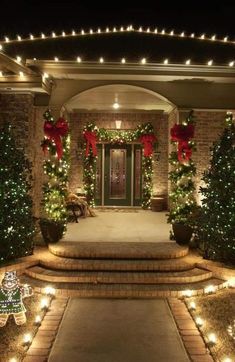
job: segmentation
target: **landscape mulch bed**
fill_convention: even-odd
[[[191,301],[195,301],[196,305],[196,311],[191,312],[195,320],[198,315],[203,319],[204,325],[200,328],[204,337],[205,341],[208,342],[207,337],[210,333],[214,333],[217,338],[217,343],[210,347],[211,353],[215,361],[223,361],[226,357],[232,359],[230,360],[235,361],[235,340],[229,336],[227,329],[229,325],[231,325],[235,319],[235,289],[226,289],[219,291],[215,294],[206,295],[194,298],[187,299],[187,305]],[[234,338],[235,336],[235,329],[234,331]]]
[[[10,316],[7,323],[5,327],[0,328],[0,362],[8,362],[10,358],[16,357],[17,361],[22,361],[27,349],[22,343],[24,334],[29,333],[33,336],[36,334],[38,328],[35,324],[35,316],[40,315],[43,319],[44,312],[41,311],[40,304],[41,299],[46,296],[36,293],[32,297],[24,298],[24,304],[27,310],[26,314],[27,320],[26,324],[21,326],[17,326],[14,321],[13,316]]]

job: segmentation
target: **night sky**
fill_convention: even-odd
[[[12,36],[18,33],[26,35],[31,32],[52,31],[52,30],[59,31],[63,30],[68,31],[75,27],[105,26],[124,25],[132,24],[137,26],[141,25],[146,26],[150,25],[168,28],[173,28],[179,31],[195,31],[235,36],[235,1],[212,1],[208,0],[188,1],[173,0],[157,1],[152,2],[137,0],[141,4],[137,6],[137,1],[129,3],[116,0],[108,1],[108,6],[101,1],[50,0],[46,1],[32,0],[17,1],[1,0],[1,9],[0,34],[2,38],[5,35]]]
[[[15,2],[7,0],[1,0],[0,40],[7,36],[11,39],[16,38],[17,34],[28,38],[30,33],[40,36],[42,32],[49,36],[53,30],[59,35],[62,31],[69,32],[73,29],[79,32],[84,28],[86,32],[91,28],[95,29],[108,27],[133,25],[137,29],[139,26],[164,29],[168,32],[173,29],[178,33],[184,31],[188,33],[194,32],[198,35],[205,33],[209,36],[216,34],[220,39],[226,36],[235,41],[235,1],[181,1],[169,0],[151,3],[142,1],[139,5],[133,3],[113,1],[106,5],[102,2],[65,0],[49,1],[28,0]],[[113,34],[112,36],[98,35],[83,38],[79,37],[51,40],[41,40],[34,42],[19,42],[4,44],[4,52],[13,57],[19,55],[26,59],[53,59],[56,55],[61,60],[75,60],[77,56],[81,56],[84,61],[96,61],[99,57],[104,56],[106,61],[120,61],[120,57],[125,57],[129,61],[138,62],[140,57],[146,57],[149,62],[162,62],[164,58],[169,58],[172,63],[183,63],[189,58],[196,64],[205,64],[209,59],[213,59],[215,64],[226,65],[230,61],[235,60],[235,45],[207,42],[203,42],[199,40],[180,39],[142,34]]]

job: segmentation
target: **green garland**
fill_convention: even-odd
[[[194,183],[192,179],[196,172],[196,168],[194,163],[191,158],[188,162],[184,163],[180,162],[178,158],[178,152],[175,150],[170,153],[169,162],[173,168],[169,175],[169,179],[171,182],[171,191],[169,196],[170,200],[170,211],[168,217],[168,222],[173,224],[174,223],[181,223],[185,224],[190,225],[190,219],[194,212],[196,205],[195,194],[195,187]],[[181,124],[186,127],[189,125],[194,123],[192,113],[191,111],[189,115],[186,120]],[[188,143],[191,150],[195,150],[195,142],[191,140]],[[170,141],[175,145],[175,149],[178,145],[178,141]]]
[[[70,141],[70,136],[68,133],[65,137],[61,137],[62,141],[63,155],[61,159],[58,159],[56,146],[54,142],[48,142],[48,138],[46,136],[41,144],[41,145],[45,151],[47,149],[48,154],[48,158],[45,158],[43,167],[44,173],[48,176],[48,181],[44,183],[43,188],[43,198],[42,202],[46,218],[55,222],[59,222],[64,224],[64,230],[66,229],[67,213],[65,205],[65,202],[67,194],[68,179],[69,163]],[[48,109],[44,114],[44,118],[46,122],[50,122],[55,126],[55,121]]]
[[[100,143],[101,142],[107,142],[113,144],[124,144],[139,141],[142,135],[150,134],[154,135],[154,130],[152,124],[148,122],[148,123],[139,126],[133,131],[128,130],[126,131],[100,129],[92,122],[86,124],[83,130],[83,135],[86,131],[95,132]],[[83,162],[84,168],[84,174],[83,178],[84,184],[84,189],[89,205],[95,207],[95,172],[97,160],[97,156],[94,156],[90,148],[88,156],[84,156]],[[150,207],[150,201],[152,193],[153,160],[152,156],[145,157],[143,154],[142,159],[143,185],[142,188],[142,208],[146,209]],[[86,140],[84,143],[84,150],[86,147]],[[156,142],[155,145],[156,148]]]

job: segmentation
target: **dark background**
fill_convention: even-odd
[[[16,34],[28,35],[30,32],[34,33],[43,31],[46,32],[66,30],[70,32],[72,28],[79,29],[83,27],[89,27],[123,25],[134,24],[132,25],[155,26],[162,27],[169,29],[173,28],[177,31],[194,31],[210,33],[215,33],[222,36],[225,35],[235,36],[235,1],[209,1],[205,0],[191,1],[170,0],[150,2],[138,0],[139,5],[135,2],[122,2],[117,0],[107,1],[107,6],[104,2],[88,0],[87,1],[63,0],[50,0],[46,1],[30,0],[19,1],[1,0],[0,38],[5,35],[12,36]]]

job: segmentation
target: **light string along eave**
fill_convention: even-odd
[[[200,40],[218,43],[222,43],[231,44],[235,45],[235,40],[230,40],[229,36],[219,37],[215,34],[208,36],[204,33],[198,35],[195,33],[189,33],[184,31],[176,33],[174,30],[167,31],[164,29],[160,30],[157,28],[151,29],[151,27],[142,27],[142,26],[134,28],[132,25],[126,26],[128,27],[123,26],[117,27],[105,27],[103,30],[99,27],[96,29],[91,28],[87,30],[82,29],[78,31],[73,30],[70,32],[61,31],[60,33],[52,31],[50,35],[46,34],[42,32],[40,36],[36,36],[31,33],[28,38],[24,38],[20,35],[17,35],[15,39],[11,39],[7,36],[4,37],[4,40],[0,41],[0,45],[7,43],[15,43],[28,41],[39,40],[59,39],[63,38],[72,37],[79,37],[105,34],[124,33],[130,33],[128,32],[149,34],[157,36],[162,36],[180,38],[190,39],[195,40]]]

